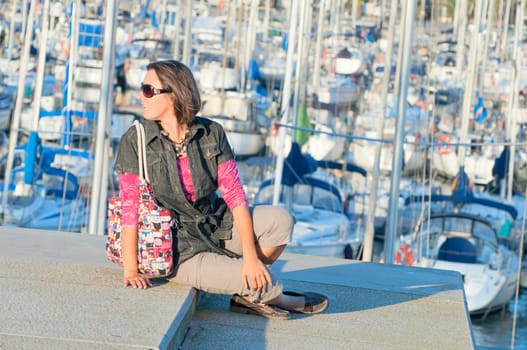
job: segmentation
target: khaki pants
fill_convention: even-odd
[[[197,255],[179,265],[171,280],[178,283],[191,285],[199,290],[219,294],[237,294],[252,297],[253,301],[265,303],[274,299],[282,293],[282,286],[278,278],[271,273],[272,279],[272,285],[268,287],[266,291],[260,294],[243,287],[241,276],[242,266],[242,258],[232,258],[215,253],[205,252]],[[293,224],[293,219],[285,209],[273,206],[255,206],[252,215],[255,237],[258,245],[264,248],[279,246],[290,243]],[[242,256],[242,249],[239,234],[234,225],[231,240],[225,242],[225,247]]]

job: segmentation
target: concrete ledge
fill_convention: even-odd
[[[371,263],[286,253],[272,268],[282,279],[286,290],[322,292],[330,297],[330,306],[326,312],[311,316],[296,314],[288,321],[269,320],[255,316],[235,314],[228,311],[230,296],[199,293],[186,286],[157,281],[154,287],[144,291],[121,286],[121,269],[107,261],[104,248],[106,237],[5,227],[0,228],[0,349],[122,349],[126,348],[157,349],[322,349],[474,349],[470,318],[466,306],[461,276],[454,272]]]
[[[105,237],[5,227],[0,227],[0,338],[1,349],[108,349],[131,348],[170,349],[181,343],[196,306],[197,292],[191,287],[157,281],[154,288],[142,290],[121,287],[121,268],[108,262],[104,252]]]

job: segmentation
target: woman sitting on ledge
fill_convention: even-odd
[[[175,223],[173,248],[175,268],[170,280],[189,285],[206,292],[233,295],[230,304],[231,311],[258,315],[275,319],[289,319],[289,312],[309,314],[322,312],[328,308],[328,299],[319,293],[300,293],[283,291],[280,281],[267,268],[276,261],[290,241],[293,224],[292,218],[286,210],[273,206],[256,206],[253,210],[249,209],[232,150],[222,126],[214,121],[196,116],[201,107],[201,100],[196,82],[189,68],[176,60],[150,62],[141,89],[140,98],[144,114],[143,124],[146,136],[147,165],[153,191],[160,204],[171,211]],[[139,273],[137,263],[138,171],[136,131],[133,126],[122,136],[115,168],[120,175],[120,191],[123,202],[122,220],[123,284],[135,288],[147,288],[152,285],[147,277]],[[217,197],[218,188],[223,198]]]

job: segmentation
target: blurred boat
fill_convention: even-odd
[[[340,172],[354,172],[365,178],[366,170],[351,164],[333,162],[317,161],[308,155],[301,155],[299,144],[293,143],[291,150],[285,161],[284,174],[280,188],[279,205],[288,209],[295,220],[292,236],[292,241],[286,246],[286,251],[293,253],[353,259],[360,257],[364,232],[348,211],[349,200],[353,196],[343,188],[338,187],[334,177],[323,171],[328,169]],[[265,204],[272,204],[275,184],[274,178],[270,177],[262,182],[254,198],[254,205]]]
[[[234,152],[237,157],[246,157],[256,155],[262,152],[265,146],[265,136],[257,124],[256,107],[256,95],[249,93],[242,93],[231,91],[226,92],[213,92],[202,96],[202,101],[203,107],[201,113],[202,116],[209,118],[218,122],[223,126]]]
[[[406,199],[406,210],[411,210],[412,206],[419,206],[423,210],[413,210],[420,215],[415,218],[415,225],[400,237],[394,262],[399,264],[459,272],[463,281],[468,310],[471,315],[485,314],[505,307],[514,294],[518,278],[518,269],[519,259],[516,245],[508,239],[513,232],[517,211],[512,205],[473,194],[466,174],[461,170],[457,178],[456,186],[451,195],[427,195],[411,196]]]

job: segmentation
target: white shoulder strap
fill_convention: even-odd
[[[146,156],[146,146],[144,126],[140,122],[136,120],[134,123],[137,133],[138,155],[138,160],[139,174],[140,178],[145,180],[149,183],[149,178],[148,174]]]

